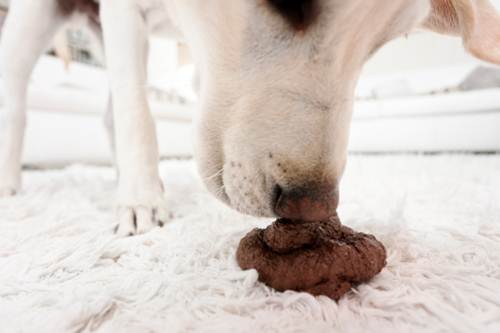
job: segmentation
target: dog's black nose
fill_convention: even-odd
[[[280,186],[276,185],[274,189],[273,202],[274,211],[277,216],[281,218],[285,218],[294,220],[311,221],[318,221],[325,220],[336,214],[339,198],[337,186],[327,185],[312,185],[287,189]]]

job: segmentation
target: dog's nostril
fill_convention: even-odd
[[[282,195],[283,191],[283,190],[280,185],[279,186],[278,184],[274,186],[272,193],[272,199],[271,206],[274,210],[276,208]]]

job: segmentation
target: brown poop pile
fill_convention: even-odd
[[[248,269],[255,268],[259,274],[259,280],[280,291],[289,290],[305,291],[315,295],[325,295],[337,300],[354,286],[358,284],[369,280],[383,269],[386,263],[386,252],[384,247],[374,236],[362,233],[358,233],[349,228],[342,225],[337,217],[333,217],[329,221],[317,222],[302,222],[280,219],[265,229],[255,229],[246,235],[240,242],[237,252],[237,261],[242,269]]]

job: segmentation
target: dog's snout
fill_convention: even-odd
[[[310,221],[316,221],[325,220],[335,214],[338,204],[338,193],[337,186],[324,185],[320,186],[314,185],[299,187],[295,187],[287,189],[280,186],[276,185],[274,189],[273,198],[273,205],[275,214],[279,217],[295,220]]]

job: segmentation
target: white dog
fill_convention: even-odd
[[[161,32],[188,42],[200,72],[200,115],[197,121],[196,157],[200,171],[209,190],[217,197],[235,209],[248,214],[309,220],[322,219],[335,213],[338,200],[338,184],[344,169],[355,85],[363,64],[380,47],[389,40],[420,27],[461,36],[466,49],[479,58],[496,63],[500,62],[500,20],[493,6],[486,0],[138,0],[100,0],[100,18],[112,93],[117,166],[119,170],[117,232],[122,235],[142,233],[166,221],[166,209],[163,199],[163,189],[158,170],[158,151],[154,122],[149,110],[146,95],[147,35],[151,32]],[[0,196],[14,195],[20,186],[20,162],[26,114],[26,87],[34,64],[61,25],[75,17],[91,13],[95,6],[90,0],[13,0],[4,30],[1,51],[6,101],[0,120]],[[99,17],[91,15],[91,24],[96,25]]]

